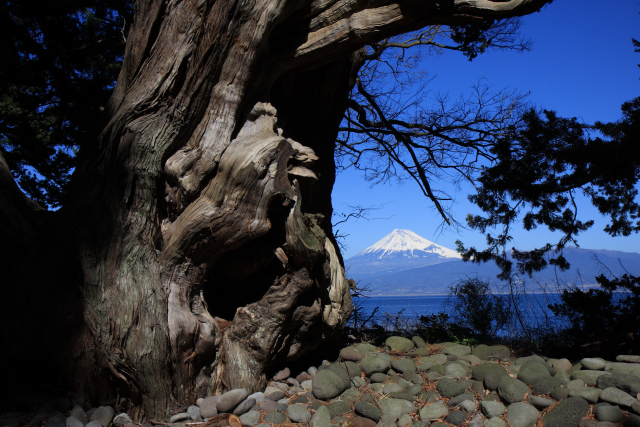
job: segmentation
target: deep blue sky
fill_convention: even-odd
[[[538,107],[555,110],[562,116],[580,118],[586,122],[619,120],[621,103],[640,96],[640,54],[635,53],[630,38],[640,39],[640,0],[616,0],[612,2],[597,0],[557,0],[540,12],[523,18],[522,34],[534,40],[533,50],[525,53],[505,52],[487,52],[470,62],[457,51],[426,59],[424,66],[435,79],[430,84],[431,90],[451,93],[453,97],[465,92],[482,77],[496,89],[507,87],[530,93],[529,100]],[[455,241],[459,239],[469,246],[484,247],[484,237],[475,231],[467,230],[437,232],[441,220],[415,183],[377,185],[372,188],[359,171],[349,170],[338,175],[333,194],[333,206],[336,211],[347,211],[347,205],[371,206],[384,204],[383,209],[371,213],[372,217],[389,219],[351,221],[336,227],[347,235],[345,258],[353,256],[397,228],[409,229],[426,238],[444,246],[455,249]],[[619,250],[629,252],[640,252],[640,235],[612,238],[602,231],[607,222],[588,202],[584,201],[578,206],[583,220],[593,219],[597,222],[590,230],[579,237],[578,242],[582,248]],[[530,249],[554,240],[554,236],[545,229],[539,229],[534,232],[519,231],[515,233],[514,246],[521,249]],[[467,213],[479,213],[466,200],[466,193],[460,192],[453,212],[462,224]]]

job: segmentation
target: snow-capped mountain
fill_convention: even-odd
[[[460,255],[455,251],[432,242],[409,230],[401,229],[396,229],[378,242],[351,258],[345,261],[349,276],[363,278],[368,275],[373,274],[378,275],[427,266],[460,259]]]

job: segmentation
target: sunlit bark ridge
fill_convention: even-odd
[[[141,407],[150,415],[161,415],[171,404],[182,405],[201,395],[239,387],[254,391],[264,386],[268,372],[313,350],[340,330],[351,312],[349,285],[331,228],[331,192],[335,176],[334,141],[366,44],[431,24],[452,24],[532,13],[549,0],[489,1],[420,0],[406,1],[272,1],[145,0],[137,2],[121,76],[106,112],[109,120],[95,148],[82,154],[82,162],[75,174],[72,193],[77,201],[57,212],[38,239],[41,248],[33,257],[47,257],[46,272],[25,268],[12,275],[23,283],[13,295],[33,297],[28,311],[17,314],[28,329],[26,315],[56,302],[66,317],[52,320],[37,332],[51,335],[61,347],[53,359],[79,398],[107,399],[119,396],[121,407]],[[33,342],[3,326],[4,341],[15,340],[15,354],[34,349]],[[64,292],[45,292],[48,302],[37,301],[44,277]]]

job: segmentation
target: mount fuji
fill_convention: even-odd
[[[455,260],[460,260],[461,256],[455,251],[432,242],[409,230],[403,229],[396,229],[388,235],[360,253],[344,261],[350,276],[362,278],[369,275],[379,275],[393,273],[405,270],[428,266]]]
[[[375,244],[345,261],[348,278],[352,278],[369,288],[373,295],[386,295],[390,296],[411,295],[448,294],[449,286],[459,281],[476,277],[489,281],[499,290],[502,282],[496,278],[500,270],[493,262],[478,264],[463,261],[457,252],[432,242],[408,230],[396,229]],[[640,272],[640,257],[639,253],[565,247],[563,254],[571,266],[567,272],[560,272],[550,267],[536,273],[533,279],[521,278],[534,286],[536,290],[536,283],[575,283],[585,287],[597,286],[594,278],[601,274],[612,274],[619,277],[626,273],[638,276]]]

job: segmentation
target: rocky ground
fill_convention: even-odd
[[[508,347],[480,345],[474,348],[453,343],[428,345],[420,338],[389,337],[383,349],[364,343],[341,349],[339,362],[326,362],[294,376],[287,368],[276,374],[265,390],[250,395],[243,389],[232,390],[222,395],[199,399],[183,413],[176,414],[168,420],[147,422],[142,426],[165,425],[175,427],[270,427],[276,425],[304,424],[313,427],[451,427],[640,427],[640,356],[620,355],[615,362],[596,358],[585,358],[573,365],[568,359],[549,359],[537,355],[517,358],[511,356]],[[109,405],[86,410],[63,396],[31,414],[9,413],[0,416],[0,427],[108,427],[113,426],[138,427],[126,413],[117,415]]]

